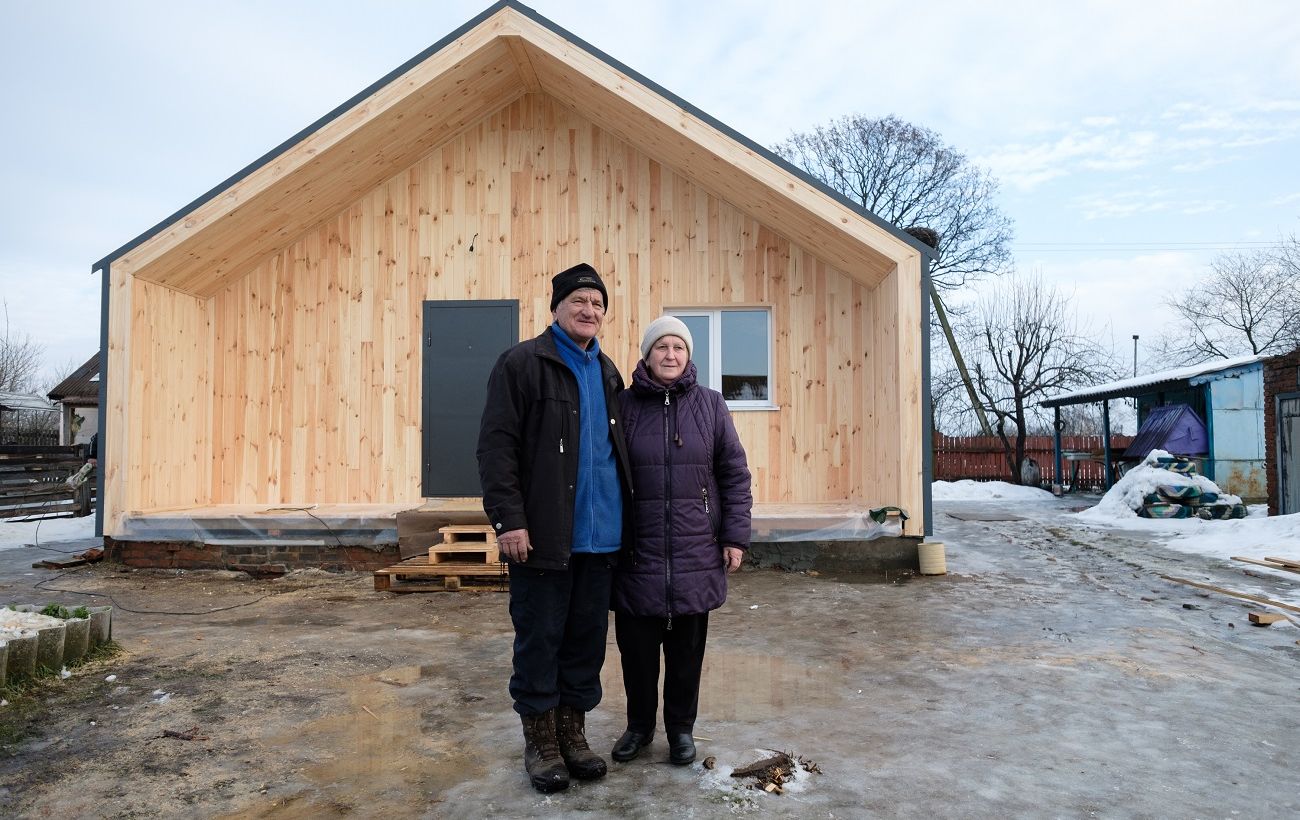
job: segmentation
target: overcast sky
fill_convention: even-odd
[[[1081,315],[1129,356],[1133,332],[1151,339],[1169,317],[1159,305],[1165,293],[1197,281],[1216,252],[1271,242],[1300,230],[1300,21],[1293,2],[928,2],[725,0],[628,3],[534,0],[531,8],[767,147],[842,114],[897,115],[930,128],[1001,179],[1001,207],[1015,221],[1017,266],[1073,293]],[[89,267],[486,8],[489,3],[446,0],[351,2],[86,2],[1,0],[0,69],[5,115],[0,135],[0,288],[12,333],[28,333],[45,346],[51,369],[88,358],[98,347],[100,283]]]

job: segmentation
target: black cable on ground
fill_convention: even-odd
[[[112,602],[115,607],[123,611],[135,614],[153,614],[187,616],[196,615],[206,615],[239,608],[257,603],[278,593],[269,593],[247,602],[201,611],[193,611],[143,610],[129,608],[119,603],[111,594],[73,590],[46,586],[48,584],[70,574],[74,574],[77,570],[68,570],[60,574],[33,584],[34,589],[50,592],[57,592],[95,597],[105,598]]]

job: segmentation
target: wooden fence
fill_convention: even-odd
[[[995,436],[955,437],[936,434],[934,438],[934,479],[952,481],[965,479],[1015,481],[1008,466],[1001,440]],[[1066,478],[1063,483],[1055,476],[1054,442],[1052,436],[1031,436],[1026,439],[1025,456],[1035,460],[1041,472],[1043,486],[1062,483],[1085,489],[1100,489],[1104,483],[1104,440],[1102,436],[1062,436],[1062,451],[1080,454],[1079,459],[1062,462]],[[1111,436],[1112,458],[1116,459],[1131,442],[1133,436]],[[1071,482],[1072,473],[1077,467],[1077,477]],[[1085,460],[1083,453],[1093,456]]]
[[[75,516],[88,515],[93,509],[95,475],[92,470],[78,489],[69,486],[67,479],[78,472],[87,462],[88,448],[84,446],[48,446],[0,445],[0,518]]]

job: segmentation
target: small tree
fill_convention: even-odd
[[[1192,288],[1169,297],[1167,303],[1181,319],[1179,326],[1162,334],[1156,346],[1157,356],[1171,366],[1188,365],[1243,355],[1284,353],[1300,345],[1300,242],[1294,236],[1276,248],[1222,254],[1211,261],[1211,277]]]
[[[1012,480],[1020,484],[1020,467],[1025,457],[1025,440],[1034,421],[1045,423],[1044,413],[1038,405],[1041,400],[1075,388],[1100,383],[1114,377],[1115,370],[1108,353],[1086,327],[1081,327],[1066,297],[1044,285],[1038,276],[1015,276],[1001,280],[983,296],[962,321],[963,336],[971,355],[973,380],[983,403],[995,417],[995,431],[1001,440]]]

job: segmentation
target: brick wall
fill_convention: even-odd
[[[397,564],[400,560],[399,549],[396,544],[379,547],[266,544],[251,546],[230,546],[183,542],[120,541],[105,537],[105,559],[138,568],[197,569],[223,569],[247,572],[255,576],[277,576],[296,569],[313,568],[339,572],[347,571],[368,572]]]
[[[1264,400],[1264,419],[1268,505],[1270,515],[1279,515],[1280,483],[1280,468],[1277,450],[1276,397],[1281,394],[1300,392],[1300,347],[1290,353],[1263,360]]]

